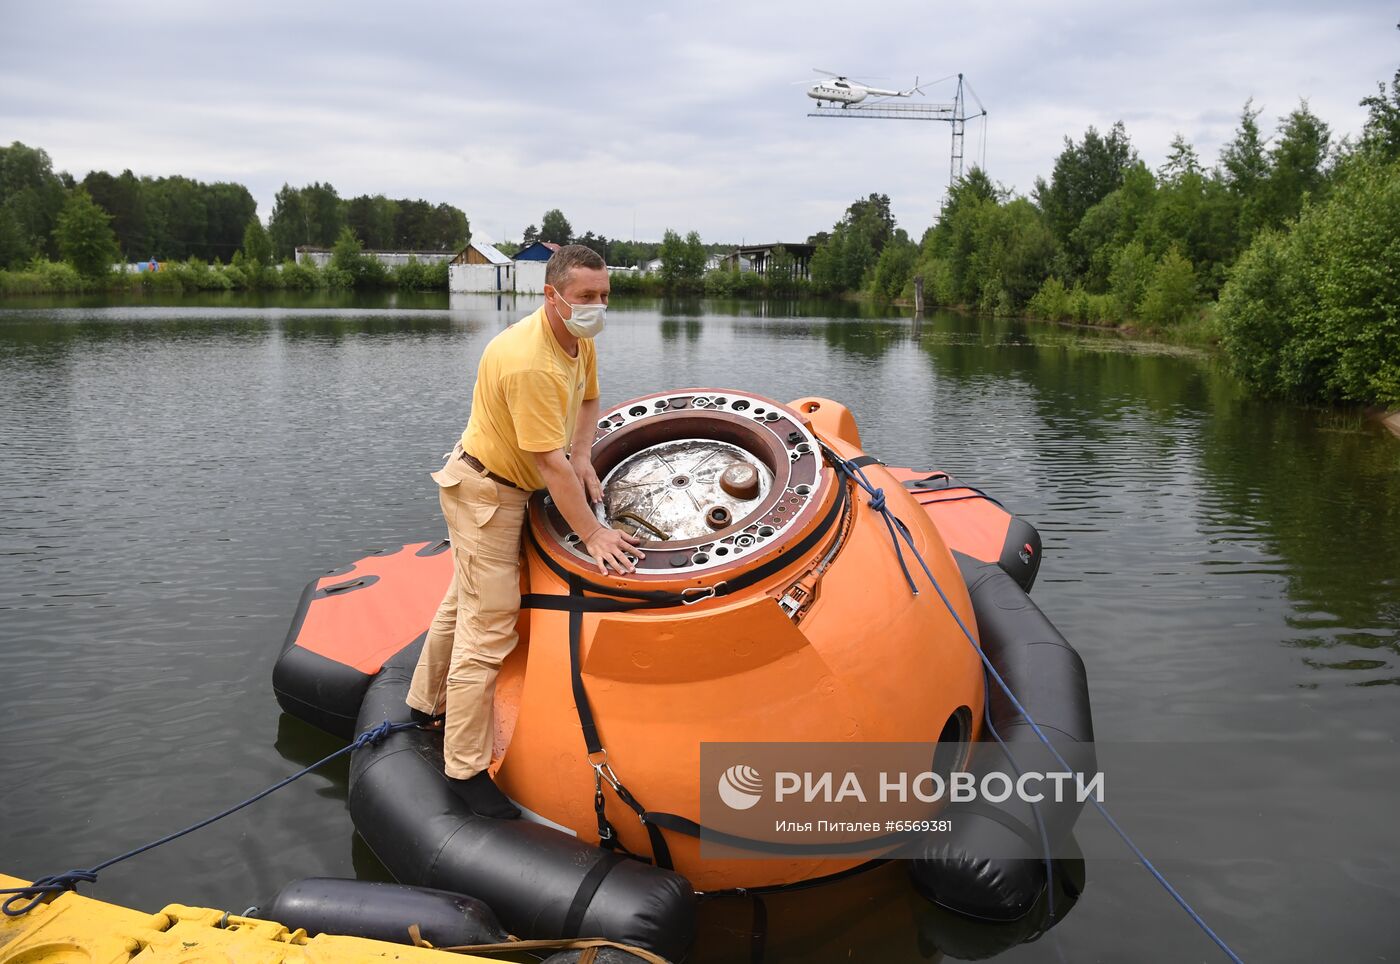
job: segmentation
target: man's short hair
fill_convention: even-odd
[[[578,244],[571,244],[560,247],[548,260],[545,271],[545,282],[559,291],[567,284],[574,268],[583,268],[595,270],[606,270],[606,262],[597,252],[586,246]]]

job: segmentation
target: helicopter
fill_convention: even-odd
[[[890,97],[909,97],[916,93],[923,93],[916,78],[914,86],[907,90],[889,90],[877,88],[854,80],[847,76],[813,67],[816,73],[826,75],[826,79],[813,82],[804,81],[800,82],[808,84],[808,96],[818,101],[818,107],[824,106],[823,102],[838,104],[843,108],[862,102],[869,96]]]

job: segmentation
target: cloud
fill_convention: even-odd
[[[1185,134],[1208,164],[1231,134],[1245,99],[1253,96],[1269,124],[1305,97],[1338,135],[1358,130],[1364,115],[1356,102],[1395,71],[1397,39],[1392,17],[1374,3],[1121,5],[1083,2],[962,5],[898,2],[854,9],[849,3],[489,5],[412,1],[391,4],[35,4],[9,13],[0,46],[0,138],[40,145],[78,178],[93,168],[240,181],[252,190],[265,217],[280,184],[331,181],[343,196],[376,192],[456,203],[482,232],[514,238],[549,207],[561,206],[578,231],[656,239],[665,228],[695,229],[710,240],[801,239],[830,225],[858,195],[888,193],[900,223],[916,235],[931,221],[948,180],[947,124],[813,119],[801,84],[815,65],[900,86],[962,71],[989,113],[986,126],[968,125],[967,158],[985,159],[992,177],[1025,193],[1049,169],[1065,138],[1122,119],[1145,161],[1159,164],[1174,133]],[[948,81],[928,93],[935,101],[952,95]]]

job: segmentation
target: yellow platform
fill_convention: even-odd
[[[323,935],[308,937],[304,930],[291,931],[275,922],[229,915],[219,910],[171,904],[157,914],[149,914],[68,892],[17,918],[0,916],[0,964],[115,964],[129,962],[180,962],[184,964],[277,964],[390,961],[431,964],[447,961],[499,964],[492,959],[352,937]],[[0,874],[0,888],[24,887],[30,882]]]

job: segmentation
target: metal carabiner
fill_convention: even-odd
[[[682,605],[691,605],[715,597],[715,588],[712,586],[708,587],[687,587],[680,592]]]
[[[615,773],[609,764],[605,762],[594,766],[596,774],[608,783],[615,792],[621,792],[621,785]]]
[[[692,605],[718,596],[720,588],[725,586],[727,582],[721,581],[712,586],[702,587],[688,587],[680,591],[682,605]],[[693,593],[697,595],[689,595]]]
[[[600,793],[602,781],[606,781],[615,792],[620,790],[621,785],[607,758],[607,752],[605,748],[598,751],[602,758],[596,762],[590,758],[587,762],[595,770],[595,789]]]

